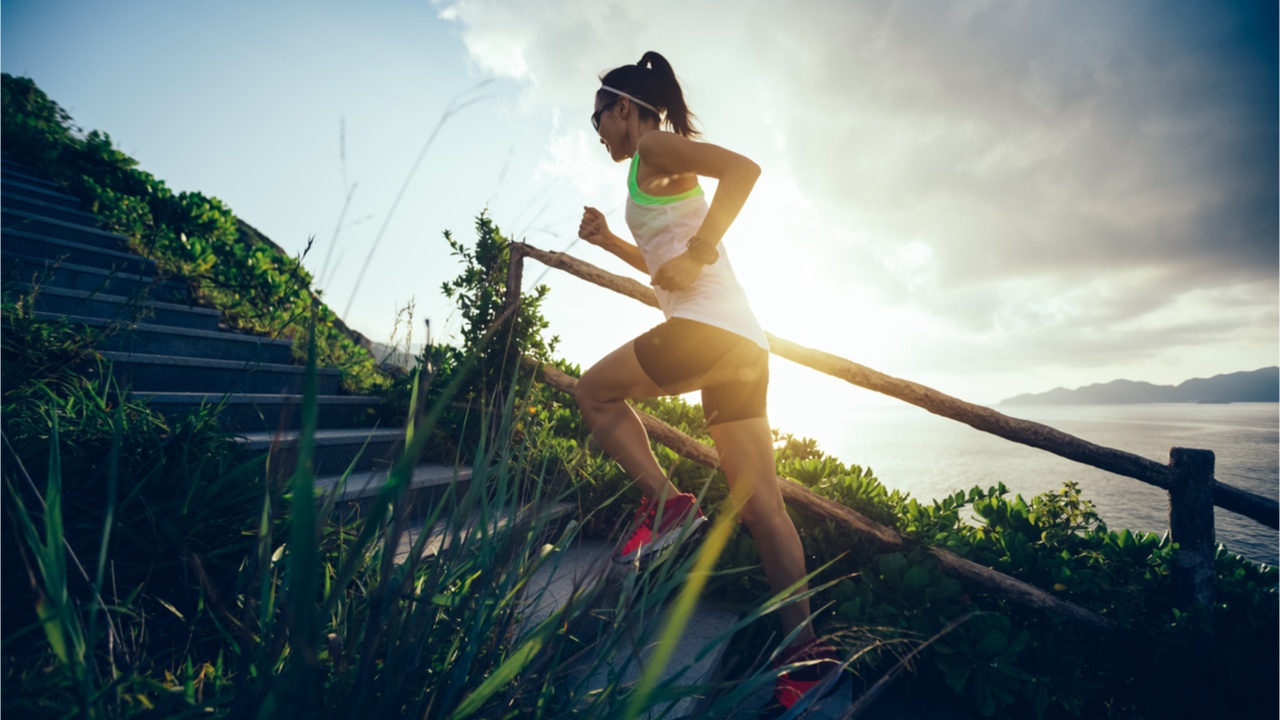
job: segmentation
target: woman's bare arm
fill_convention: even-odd
[[[713,144],[694,141],[676,134],[667,132],[649,132],[641,137],[638,146],[642,161],[654,168],[673,174],[691,173],[701,176],[716,178],[719,182],[705,219],[696,235],[714,244],[720,241],[746,202],[761,172],[759,166],[749,158]]]
[[[692,141],[682,136],[666,132],[648,132],[639,139],[638,148],[642,160],[652,168],[675,175],[690,173],[719,179],[719,183],[707,213],[696,235],[713,246],[718,244],[744,205],[760,174],[759,166],[746,157],[715,145]],[[665,262],[653,275],[653,284],[666,290],[677,291],[689,288],[701,273],[703,266],[687,252]]]
[[[614,254],[633,267],[648,275],[649,269],[639,249],[635,244],[627,242],[611,232],[608,227],[603,215],[599,210],[591,207],[585,207],[583,218],[580,224],[579,237]]]

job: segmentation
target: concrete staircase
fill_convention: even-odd
[[[104,332],[98,349],[122,389],[166,415],[180,415],[204,406],[218,406],[218,420],[237,433],[246,453],[273,452],[273,464],[291,464],[298,445],[304,367],[294,362],[291,341],[231,331],[219,311],[194,304],[186,284],[157,276],[156,262],[129,251],[125,237],[101,229],[98,216],[81,211],[79,201],[29,169],[6,158],[0,159],[0,269],[6,294],[31,295],[36,319],[67,322]],[[376,426],[381,399],[340,394],[340,373],[331,367],[318,369],[318,431],[314,440],[318,490],[334,490],[349,467],[354,468],[339,499],[354,502],[377,493],[385,481],[387,468],[404,440],[402,430]],[[424,464],[415,471],[414,491],[426,492],[469,479],[470,470]]]

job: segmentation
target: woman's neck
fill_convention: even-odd
[[[639,139],[649,132],[660,131],[659,123],[652,121],[642,122],[637,118],[628,124],[628,135],[627,139],[629,148],[628,156],[634,156],[638,151]]]

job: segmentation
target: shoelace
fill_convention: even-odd
[[[633,522],[640,524],[644,522],[648,517],[656,515],[656,507],[647,496],[643,496]]]

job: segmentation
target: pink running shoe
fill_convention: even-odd
[[[682,493],[665,501],[662,508],[647,498],[643,499],[637,514],[638,525],[622,548],[614,554],[613,559],[616,563],[629,564],[648,556],[684,538],[692,537],[693,533],[707,520],[698,507],[695,495]]]
[[[775,670],[790,664],[804,662],[808,664],[777,676],[773,698],[758,712],[757,720],[781,720],[785,718],[795,718],[817,700],[825,697],[835,691],[839,680],[840,661],[834,649],[822,640],[816,638],[798,648],[790,648],[774,661]]]

